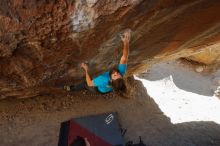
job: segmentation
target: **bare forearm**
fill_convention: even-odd
[[[120,61],[120,64],[126,64],[128,59],[129,51],[129,42],[124,42],[123,45],[123,54]]]
[[[129,52],[129,42],[125,42],[123,43],[124,45],[123,52],[123,56],[127,58],[128,58]]]
[[[86,72],[86,81],[88,86],[93,86],[93,83],[91,78],[88,72],[88,70],[84,71]]]

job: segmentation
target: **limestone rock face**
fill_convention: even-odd
[[[43,94],[48,94],[56,92],[58,88],[65,84],[83,80],[84,76],[83,72],[79,67],[79,62],[88,62],[90,69],[90,75],[96,75],[118,64],[120,58],[122,46],[119,35],[124,29],[129,28],[132,30],[132,36],[130,44],[130,53],[128,65],[128,76],[135,73],[139,73],[146,69],[149,65],[160,61],[182,57],[190,56],[206,47],[215,45],[219,49],[220,31],[220,1],[194,0],[189,1],[177,0],[73,0],[57,0],[45,1],[31,0],[27,1],[19,0],[0,0],[0,92],[1,98],[12,97],[31,97]]]
[[[202,49],[200,50],[202,51],[198,52],[195,54],[191,56],[190,56],[186,58],[200,63],[202,63],[208,65],[210,65],[215,64],[220,62],[220,51],[219,44],[216,44],[209,46]]]

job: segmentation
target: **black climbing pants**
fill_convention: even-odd
[[[88,90],[90,92],[95,93],[99,93],[98,89],[95,87],[89,87],[86,82],[83,82],[75,85],[71,85],[70,88],[71,91],[75,91]]]

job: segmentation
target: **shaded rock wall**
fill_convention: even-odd
[[[92,75],[96,75],[116,65],[121,54],[121,44],[119,35],[126,28],[132,29],[132,37],[130,45],[130,53],[128,65],[128,75],[142,72],[150,65],[160,61],[188,56],[207,47],[215,44],[219,47],[218,43],[220,38],[220,1],[216,0],[209,1],[205,0],[193,0],[189,1],[173,0],[78,0],[57,0],[46,1],[30,0],[1,0],[0,6],[0,93],[2,98],[13,96],[14,97],[30,97],[52,92],[57,87],[73,82],[82,80],[84,76],[82,71],[79,67],[79,63],[86,60],[90,66],[90,71]]]

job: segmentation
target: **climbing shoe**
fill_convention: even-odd
[[[70,86],[66,85],[64,86],[64,90],[69,91],[70,91]]]

